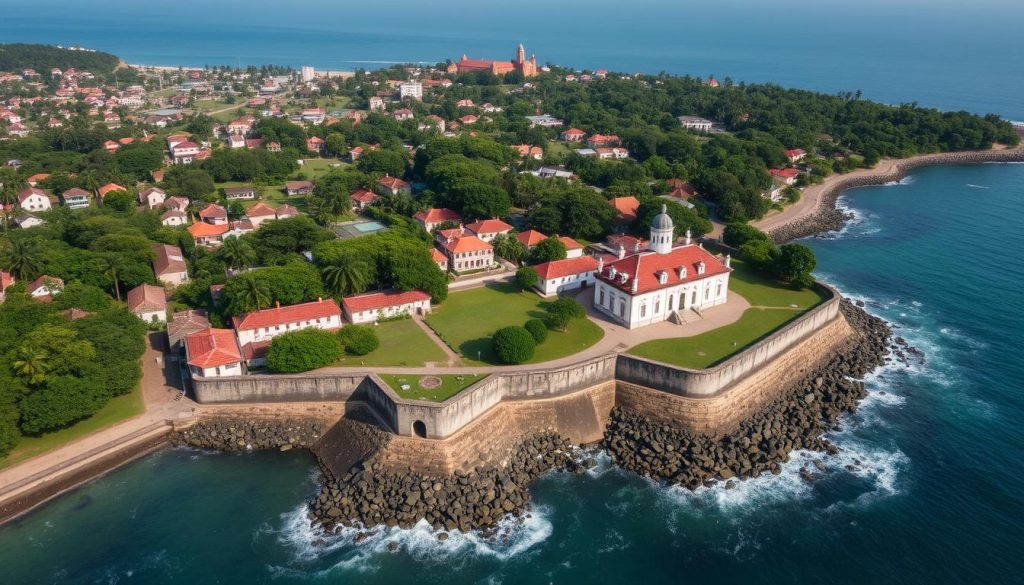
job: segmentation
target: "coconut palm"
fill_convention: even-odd
[[[14,372],[18,375],[26,379],[28,383],[34,385],[43,382],[49,369],[49,354],[42,349],[34,351],[23,350],[18,354],[18,358],[13,361],[12,366]]]
[[[228,237],[224,241],[218,251],[221,258],[227,264],[229,268],[240,269],[252,266],[257,260],[257,256],[255,251],[249,243],[238,237]]]
[[[42,251],[38,241],[34,239],[19,238],[12,240],[6,254],[7,258],[8,270],[19,280],[26,281],[31,279],[42,272]]]
[[[269,306],[271,302],[271,292],[269,286],[262,280],[249,273],[238,277],[239,283],[235,300],[238,308],[244,311],[253,310],[259,310]]]
[[[121,302],[120,289],[120,276],[126,269],[126,262],[123,256],[117,253],[108,253],[103,256],[104,274],[110,277],[113,283],[117,300]]]
[[[322,269],[322,274],[326,288],[333,293],[342,296],[362,292],[366,289],[369,283],[368,265],[365,261],[343,256],[334,260]]]

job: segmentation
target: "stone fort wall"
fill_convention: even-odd
[[[826,358],[852,331],[839,311],[839,294],[820,284],[831,298],[761,341],[716,366],[702,370],[686,369],[625,354],[611,353],[565,367],[495,373],[441,403],[404,399],[373,373],[278,375],[263,374],[229,378],[198,378],[193,381],[198,402],[208,404],[343,401],[369,405],[379,423],[396,435],[395,444],[408,446],[394,451],[413,454],[407,461],[396,455],[392,462],[397,468],[418,461],[434,469],[459,469],[473,463],[465,458],[489,451],[480,442],[485,441],[503,452],[503,444],[530,431],[555,430],[580,442],[598,441],[608,412],[615,403],[699,432],[718,433],[727,431],[758,408],[775,393]],[[565,405],[573,405],[586,414],[586,422],[570,418]],[[597,431],[589,421],[599,422]],[[609,391],[613,397],[610,403],[606,400]],[[424,448],[412,446],[419,441]]]

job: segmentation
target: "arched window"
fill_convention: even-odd
[[[414,435],[421,438],[426,438],[427,434],[426,431],[426,427],[424,421],[417,420],[413,422],[412,429]]]

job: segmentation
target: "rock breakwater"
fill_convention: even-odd
[[[739,426],[735,432],[719,437],[700,435],[672,425],[656,423],[634,412],[618,408],[613,411],[603,443],[615,463],[626,470],[693,489],[720,481],[757,477],[765,473],[778,474],[793,450],[804,449],[835,453],[839,451],[822,434],[836,427],[839,416],[856,409],[859,401],[867,395],[863,383],[857,380],[884,363],[891,335],[886,323],[844,300],[841,310],[857,334],[827,362],[815,370]]]
[[[439,477],[397,473],[387,470],[371,456],[337,480],[326,479],[319,493],[310,503],[310,512],[314,523],[331,532],[343,527],[373,527],[381,525],[409,528],[424,518],[438,531],[483,529],[485,535],[508,515],[520,515],[528,510],[530,503],[529,485],[539,476],[551,470],[564,470],[582,473],[593,461],[577,462],[573,456],[575,448],[569,441],[553,433],[544,433],[525,439],[514,449],[505,465],[478,468],[472,472]]]
[[[935,165],[977,164],[988,162],[1013,162],[1024,161],[1024,148],[1018,147],[1011,149],[980,151],[956,152],[917,156],[897,161],[885,171],[863,173],[847,177],[838,177],[820,193],[816,209],[811,214],[769,231],[768,235],[775,243],[780,244],[801,238],[841,229],[850,216],[836,208],[836,202],[845,190],[861,187],[879,185],[901,180],[913,170],[921,167]]]
[[[187,428],[173,432],[169,438],[171,444],[226,451],[260,450],[271,449],[288,450],[294,448],[311,448],[320,438],[326,430],[327,425],[319,421],[304,419],[263,420],[256,419],[225,418],[202,420]]]

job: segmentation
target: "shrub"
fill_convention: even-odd
[[[517,270],[515,277],[519,287],[525,290],[538,283],[540,279],[537,271],[533,268],[528,266],[526,267],[522,267]]]
[[[548,335],[548,329],[545,323],[540,319],[531,319],[525,322],[524,328],[531,334],[537,344],[543,343],[546,339]]]
[[[343,352],[342,344],[336,335],[329,332],[317,329],[306,329],[299,331],[285,333],[273,339],[267,356],[267,366],[272,371],[286,373],[302,372],[326,366],[338,360]]]
[[[726,244],[736,248],[740,248],[746,243],[752,241],[769,241],[768,236],[753,226],[743,222],[734,222],[727,224],[723,232],[723,242]]]
[[[72,423],[90,416],[106,404],[110,397],[98,382],[69,376],[60,376],[49,380],[44,388],[25,397],[21,402],[21,427],[23,432],[29,435],[37,435],[65,427]]]
[[[502,362],[510,364],[524,363],[533,357],[536,343],[530,332],[525,327],[511,326],[500,329],[493,335],[492,340],[495,353]]]
[[[372,327],[363,325],[349,325],[342,328],[338,333],[338,337],[346,352],[351,355],[362,356],[371,352],[379,347],[379,340],[376,333]]]
[[[548,304],[545,308],[547,315],[547,321],[550,327],[557,330],[564,331],[572,320],[584,317],[586,313],[585,307],[573,298],[566,297],[562,297]]]

